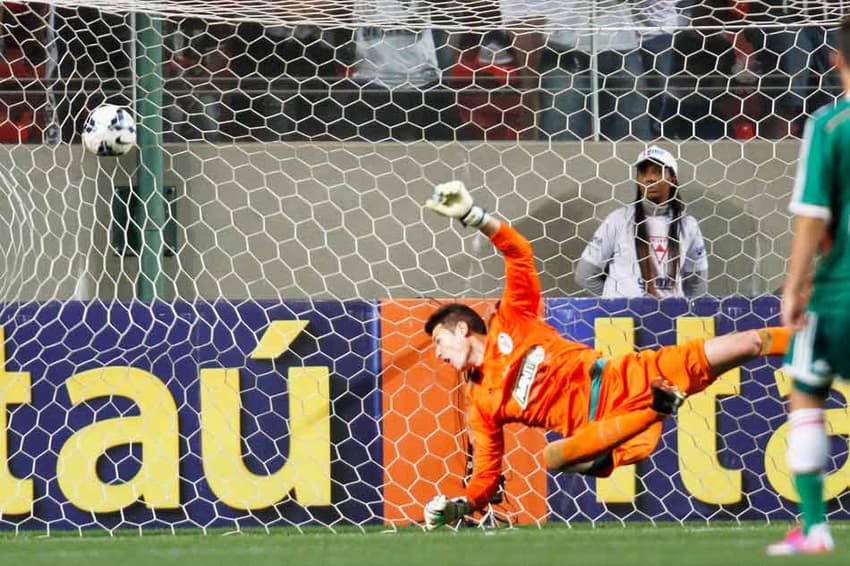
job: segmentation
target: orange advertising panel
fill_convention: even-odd
[[[423,329],[427,317],[442,303],[431,300],[386,300],[381,305],[384,483],[385,518],[389,523],[402,524],[421,521],[423,504],[439,493],[451,496],[462,495],[467,468],[468,436],[466,429],[464,384],[456,370],[436,360],[430,340]],[[546,515],[547,476],[539,459],[546,441],[542,431],[514,425],[506,428],[506,454],[504,472],[506,479],[506,499],[497,509],[517,522],[545,521]],[[463,301],[485,317],[494,304],[493,300]]]

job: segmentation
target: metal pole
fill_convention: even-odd
[[[163,188],[162,121],[161,113],[163,84],[162,69],[162,44],[161,19],[142,13],[135,13],[135,52],[134,63],[136,75],[137,126],[138,158],[136,192],[140,205],[137,209],[134,220],[141,229],[141,244],[139,252],[139,271],[136,284],[136,296],[138,300],[149,301],[164,298],[165,280],[162,262],[163,252],[163,238],[162,231],[166,218]]]
[[[597,19],[596,6],[597,0],[593,0],[591,12],[591,51],[590,55],[591,87],[591,97],[593,128],[593,140],[597,142],[600,140],[601,122],[599,112],[599,84],[598,61],[598,36],[596,27]]]

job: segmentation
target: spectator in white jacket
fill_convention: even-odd
[[[676,159],[667,151],[657,146],[651,146],[640,154],[636,162],[637,195],[634,204],[614,210],[598,228],[583,253],[575,271],[575,279],[579,286],[603,297],[693,297],[705,294],[707,290],[708,264],[704,242],[697,220],[684,212],[684,206],[678,195],[678,171]]]

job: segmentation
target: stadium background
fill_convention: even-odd
[[[95,531],[272,526],[406,525],[419,521],[422,502],[440,490],[454,492],[462,486],[467,459],[458,376],[435,369],[420,322],[437,301],[462,297],[488,304],[501,289],[502,262],[482,237],[423,214],[420,206],[435,184],[452,178],[466,181],[478,201],[515,225],[533,242],[546,294],[547,317],[566,335],[610,352],[675,343],[685,337],[774,324],[790,235],[787,213],[804,115],[790,117],[786,134],[777,136],[773,100],[791,87],[784,69],[766,69],[755,86],[734,67],[748,58],[742,32],[706,28],[707,35],[727,42],[716,62],[705,49],[685,55],[706,65],[699,81],[684,71],[673,86],[702,101],[706,113],[678,116],[679,125],[713,124],[658,141],[679,157],[682,198],[701,224],[709,252],[711,297],[692,301],[603,301],[581,298],[572,281],[572,265],[602,217],[634,199],[633,160],[648,140],[539,141],[513,131],[517,117],[500,110],[499,135],[368,142],[293,131],[284,134],[268,125],[247,130],[235,111],[210,134],[177,132],[192,121],[166,123],[162,186],[173,187],[175,251],[160,258],[166,287],[155,303],[135,301],[139,260],[114,241],[118,189],[133,184],[137,155],[106,162],[85,154],[75,140],[86,111],[106,97],[134,98],[126,19],[84,8],[57,31],[66,53],[57,76],[49,76],[51,49],[15,52],[5,39],[4,54],[19,64],[2,69],[6,136],[19,136],[0,153],[0,221],[9,241],[0,254],[4,356],[5,449],[9,468],[0,473],[0,526],[7,531]],[[783,457],[783,400],[789,386],[774,360],[758,360],[720,382],[712,393],[692,400],[651,460],[607,482],[544,475],[537,462],[543,434],[515,431],[511,438],[505,513],[524,523],[773,521],[793,519],[794,505]],[[282,82],[232,76],[206,59],[167,81],[164,111],[180,110],[183,103],[230,104],[225,92],[252,108],[269,92],[303,95],[307,108],[334,97],[316,65]],[[847,519],[847,412],[836,409],[829,414],[834,437],[829,486],[831,519]],[[209,56],[238,59],[232,48],[235,26],[201,22]],[[498,80],[492,92],[515,104],[518,85]],[[756,20],[744,18],[728,29],[758,29]],[[841,388],[832,401],[834,409],[847,393]],[[834,93],[819,83],[814,94]],[[816,26],[804,21],[793,33]],[[721,9],[742,12],[738,2]]]

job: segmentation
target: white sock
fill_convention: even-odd
[[[829,449],[825,426],[823,409],[800,409],[790,413],[789,420],[790,431],[788,435],[788,447],[787,456],[789,467],[792,473],[799,474],[811,473],[822,471],[826,464]]]

